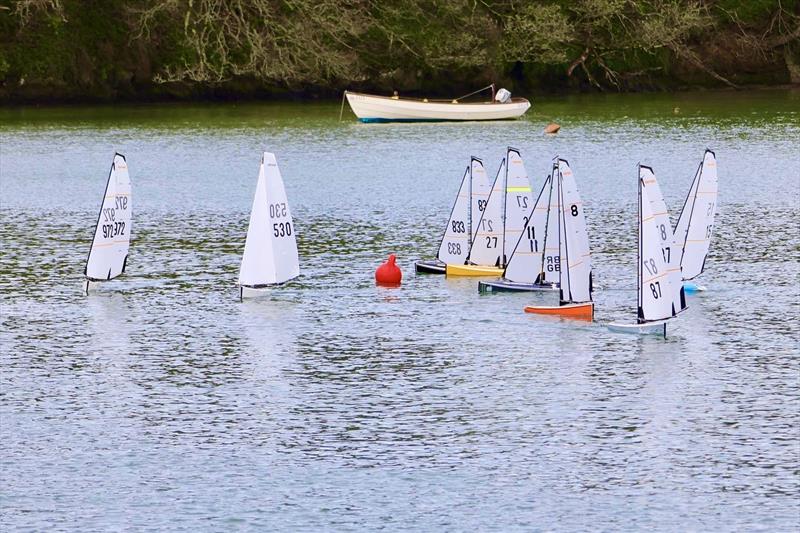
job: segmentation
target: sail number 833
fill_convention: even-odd
[[[273,235],[276,237],[292,236],[292,223],[288,220],[273,223]],[[269,204],[269,214],[271,219],[280,219],[288,216],[288,210],[285,201],[273,204]]]

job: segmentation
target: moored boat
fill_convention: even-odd
[[[419,99],[395,96],[383,96],[345,91],[345,97],[360,122],[423,122],[460,121],[491,121],[516,119],[523,115],[532,105],[526,98],[512,97],[507,90],[501,89],[489,100],[474,102],[461,102],[459,98],[448,100]]]

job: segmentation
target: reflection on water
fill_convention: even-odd
[[[797,93],[738,93],[580,97],[539,102],[525,121],[497,124],[375,126],[336,121],[339,104],[139,107],[0,111],[0,306],[1,525],[35,529],[210,528],[328,529],[404,527],[415,529],[790,529],[796,526],[798,423],[799,227],[795,219],[800,180]],[[413,259],[432,256],[469,154],[481,155],[493,172],[509,143],[521,149],[529,174],[541,181],[556,153],[569,159],[585,198],[596,282],[596,323],[587,325],[523,314],[524,305],[552,303],[553,294],[477,294],[477,280],[413,275]],[[675,218],[705,146],[714,148],[720,162],[720,208],[702,294],[692,297],[669,340],[607,333],[602,323],[635,318],[636,162],[653,164]],[[264,147],[277,152],[296,220],[302,276],[263,300],[238,302],[236,283],[259,159]],[[137,203],[128,273],[89,297],[81,295],[81,276],[105,176],[115,149],[127,154]],[[390,290],[374,286],[374,267],[395,252],[405,273],[403,287]],[[540,130],[549,119],[563,124],[562,134],[545,138]]]

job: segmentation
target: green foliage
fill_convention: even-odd
[[[464,92],[492,81],[500,81],[514,89],[574,87],[623,90],[671,85],[684,80],[734,84],[731,79],[747,80],[744,71],[763,71],[780,83],[788,78],[800,40],[799,0],[453,0],[122,0],[118,2],[87,2],[76,0],[6,0],[0,3],[0,98],[34,94],[33,87],[69,98],[175,94],[182,97],[201,91],[250,91],[261,86],[269,91],[333,91],[347,86],[378,90],[423,90],[431,94]]]

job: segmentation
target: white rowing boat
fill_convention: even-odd
[[[527,99],[518,97],[512,98],[507,90],[501,88],[491,100],[476,102],[462,102],[458,99],[448,100],[437,100],[419,99],[394,96],[381,96],[345,91],[345,97],[360,122],[399,122],[454,121],[483,121],[516,119],[523,115],[532,105]]]

